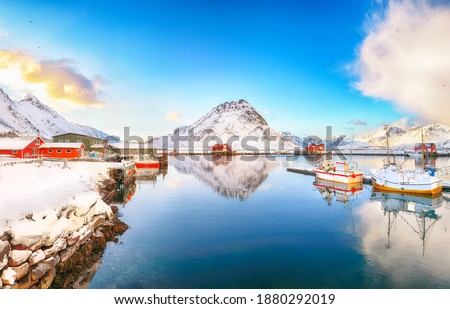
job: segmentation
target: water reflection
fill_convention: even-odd
[[[325,200],[329,206],[332,206],[333,200],[337,202],[346,204],[356,200],[363,189],[363,183],[346,184],[328,181],[322,180],[317,179],[313,184],[314,188],[321,194],[323,200]]]
[[[436,214],[436,209],[442,206],[443,202],[443,198],[442,195],[430,197],[426,196],[419,196],[380,192],[373,190],[371,197],[371,201],[379,201],[385,217],[387,217],[387,239],[386,248],[391,248],[391,232],[396,220],[401,219],[404,223],[410,227],[413,232],[417,234],[422,242],[422,255],[426,254],[425,253],[426,242],[436,221],[441,217]]]
[[[266,179],[269,173],[278,166],[280,166],[280,162],[263,158],[259,158],[254,160],[245,160],[239,156],[197,156],[198,160],[194,160],[187,157],[175,157],[170,163],[178,172],[195,176],[197,179],[211,188],[218,194],[227,198],[239,198],[241,201],[247,199]]]
[[[156,184],[158,180],[157,176],[162,175],[162,177],[163,181],[168,172],[168,170],[167,166],[165,166],[158,169],[159,168],[141,168],[137,169],[136,176],[138,184],[147,183],[151,183],[154,185]]]

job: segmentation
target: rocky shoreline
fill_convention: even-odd
[[[100,264],[102,256],[109,241],[118,242],[117,237],[125,232],[128,226],[119,219],[117,215],[118,208],[105,203],[113,200],[115,192],[115,179],[107,178],[99,183],[99,192],[83,200],[85,207],[67,207],[62,210],[54,217],[33,218],[33,216],[26,216],[17,230],[13,228],[3,234],[0,238],[0,289],[25,289],[36,288],[40,289],[53,288],[86,288]],[[39,220],[54,220],[52,231],[39,231],[32,227],[32,222]]]

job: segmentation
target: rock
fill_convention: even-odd
[[[56,267],[57,264],[60,263],[61,259],[60,259],[59,255],[57,255],[53,257],[50,257],[42,261],[41,263],[49,264],[52,268]]]
[[[63,250],[59,253],[59,255],[62,263],[66,261],[76,252],[77,248],[76,246],[70,246]]]
[[[83,245],[89,238],[90,240],[90,238],[92,234],[92,230],[90,230],[89,226],[85,226],[79,231],[80,235],[80,238],[77,243],[76,245],[79,246]]]
[[[9,257],[8,264],[11,266],[16,267],[22,264],[27,261],[30,256],[31,256],[32,252],[31,250],[11,250],[9,253]]]
[[[69,228],[70,227],[72,223],[69,219],[65,218],[60,218],[55,221],[53,225],[51,225],[49,230],[45,233],[45,240],[44,245],[46,246],[50,246],[55,243],[56,240],[60,238],[64,238],[69,235],[68,234]]]
[[[45,274],[40,280],[38,284],[36,284],[36,287],[42,289],[48,289],[52,283],[55,278],[56,274],[56,270],[57,269],[53,268]]]
[[[10,267],[6,267],[2,272],[1,276],[1,280],[4,285],[13,285],[15,282],[17,274],[15,270]]]
[[[44,250],[46,257],[52,256],[59,252],[59,251],[64,250],[67,246],[67,242],[65,238],[59,238],[54,242],[52,247],[49,248]]]
[[[36,281],[33,281],[31,277],[31,273],[28,273],[26,276],[21,279],[17,281],[18,288],[21,289],[29,289],[32,285],[36,283]]]
[[[66,238],[67,244],[70,246],[77,242],[80,238],[80,234],[76,231],[74,231],[71,235]]]
[[[11,267],[16,273],[16,281],[24,277],[28,274],[30,266],[28,263],[24,263],[16,267]]]
[[[49,271],[55,267],[60,261],[61,260],[59,256],[58,255],[55,257],[51,257],[44,260],[36,265],[36,266],[32,267],[31,274],[31,276],[32,280],[36,281],[40,279],[42,277]]]
[[[33,281],[37,281],[38,280],[42,277],[52,268],[50,264],[41,262],[40,263],[33,267],[32,266],[31,274],[31,278]]]
[[[43,250],[40,249],[32,253],[28,261],[30,265],[34,265],[43,260],[46,258],[46,255]]]
[[[102,215],[96,215],[92,220],[89,225],[92,231],[96,229],[100,226],[106,221],[104,216]]]
[[[34,251],[39,250],[44,244],[44,240],[42,237],[38,242],[34,244],[29,247],[29,250]]]
[[[11,247],[8,241],[0,241],[0,270],[4,268],[8,263],[8,259],[10,250],[10,246]]]
[[[69,218],[70,222],[69,230],[74,231],[78,230],[83,227],[83,226],[85,223],[85,218],[83,217],[79,217],[74,215]]]

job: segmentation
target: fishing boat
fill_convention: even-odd
[[[134,162],[137,169],[138,168],[150,168],[159,169],[160,167],[160,161],[158,160],[150,159],[146,159],[144,160],[137,160]]]
[[[388,126],[385,126],[386,132],[387,162],[384,163],[382,168],[376,169],[371,169],[370,172],[373,187],[382,191],[403,193],[410,194],[418,194],[433,195],[442,192],[443,182],[439,177],[435,176],[435,169],[422,166],[421,170],[417,168],[412,170],[403,169],[401,165],[397,165],[395,161],[393,163],[390,158],[389,141],[389,131]]]
[[[316,176],[316,179],[328,181],[348,184],[355,183],[363,183],[363,172],[357,168],[357,162],[337,162],[333,163],[331,160],[327,160],[313,170]]]

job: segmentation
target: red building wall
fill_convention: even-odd
[[[44,148],[40,149],[40,155],[44,157],[63,158],[78,158],[82,156],[84,150],[84,146],[81,147],[77,149],[75,148],[60,148],[56,147],[48,148]]]

